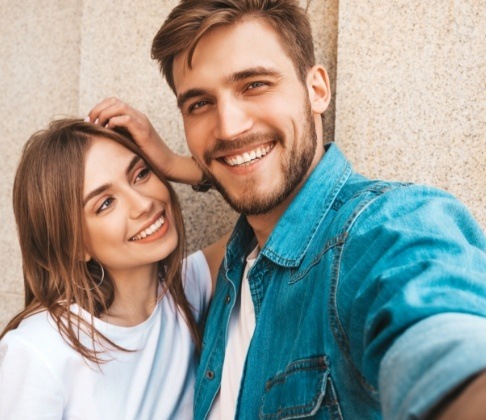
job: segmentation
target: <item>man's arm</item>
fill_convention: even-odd
[[[446,416],[454,407],[446,404],[456,398],[461,407],[462,396],[467,402],[475,388],[463,387],[464,394],[454,392],[473,377],[473,384],[486,369],[486,238],[481,228],[463,205],[447,193],[431,188],[412,185],[388,189],[362,210],[349,231],[341,260],[340,283],[337,298],[341,305],[342,325],[346,331],[362,331],[362,335],[349,334],[351,357],[372,386],[378,390],[384,419],[430,418],[432,412]],[[350,301],[349,296],[359,296]],[[442,411],[432,411],[438,406]]]
[[[431,419],[442,420],[480,420],[486,418],[486,370],[474,378],[456,392],[452,394],[449,398],[434,411],[430,417]]]

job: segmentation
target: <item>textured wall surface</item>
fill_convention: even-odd
[[[23,302],[23,283],[21,273],[20,251],[18,245],[11,202],[12,185],[18,160],[23,145],[32,133],[42,128],[52,119],[61,114],[77,114],[80,60],[81,0],[71,0],[67,2],[60,0],[27,0],[23,2],[9,2],[1,0],[0,29],[0,107],[2,118],[2,134],[0,144],[4,172],[0,182],[0,267],[0,329],[9,317],[20,308]]]
[[[405,180],[434,185],[450,191],[467,204],[482,226],[486,226],[486,62],[486,0],[432,0],[427,2],[398,0],[376,1],[369,0],[359,1],[341,0],[339,7],[339,25],[336,139],[358,170],[372,177]]]
[[[408,179],[437,185],[456,193],[486,227],[484,188],[486,173],[485,119],[486,111],[484,95],[486,75],[485,64],[484,1],[413,2],[397,1],[301,0],[301,4],[308,7],[315,36],[317,61],[324,63],[330,75],[334,99],[325,116],[325,138],[332,141],[336,124],[336,140],[360,171],[372,176],[396,179]],[[27,0],[20,5],[1,0],[3,13],[0,17],[0,103],[3,119],[3,135],[0,139],[1,151],[7,171],[0,182],[1,235],[0,240],[0,329],[20,306],[23,300],[21,265],[11,205],[12,182],[22,145],[33,132],[46,126],[51,119],[61,115],[84,116],[92,106],[107,96],[117,96],[146,113],[170,146],[180,152],[186,152],[182,123],[174,98],[150,57],[151,41],[169,11],[179,0],[145,0],[137,2],[121,0],[115,3],[104,0]],[[186,219],[189,251],[197,249],[230,229],[236,216],[215,192],[195,195],[188,186],[177,186]]]

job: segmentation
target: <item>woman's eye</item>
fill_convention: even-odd
[[[115,198],[110,197],[110,198],[105,199],[101,205],[96,211],[96,214],[98,214],[102,212],[108,208],[113,203],[114,199]]]
[[[138,173],[135,180],[137,181],[142,180],[148,177],[151,171],[151,169],[147,167],[141,169]]]

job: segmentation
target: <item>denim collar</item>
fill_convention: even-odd
[[[352,169],[350,164],[334,143],[327,143],[325,147],[325,154],[276,225],[260,254],[277,264],[286,267],[297,267],[301,262],[318,227],[322,222],[332,205],[337,195],[351,174]],[[224,263],[227,270],[235,264],[244,264],[245,258],[256,245],[256,240],[252,229],[244,216],[240,216],[228,244],[227,251],[227,257]]]
[[[325,147],[325,154],[278,222],[260,253],[277,264],[286,267],[297,267],[301,262],[319,226],[323,221],[339,192],[351,174],[352,169],[350,164],[342,153],[334,143],[327,143]]]

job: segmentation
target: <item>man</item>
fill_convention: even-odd
[[[322,117],[331,99],[326,69],[315,64],[310,26],[306,14],[294,0],[184,0],[172,11],[153,41],[152,52],[175,95],[182,114],[188,146],[198,166],[233,208],[242,214],[228,243],[207,322],[195,394],[195,418],[230,419],[335,418],[422,418],[438,414],[446,418],[464,418],[485,400],[475,390],[484,389],[486,362],[486,265],[484,233],[462,205],[447,193],[426,187],[369,180],[355,173],[335,144],[323,145]],[[192,174],[177,176],[168,158],[160,165],[171,178],[188,181],[197,179],[189,163],[185,167]]]

